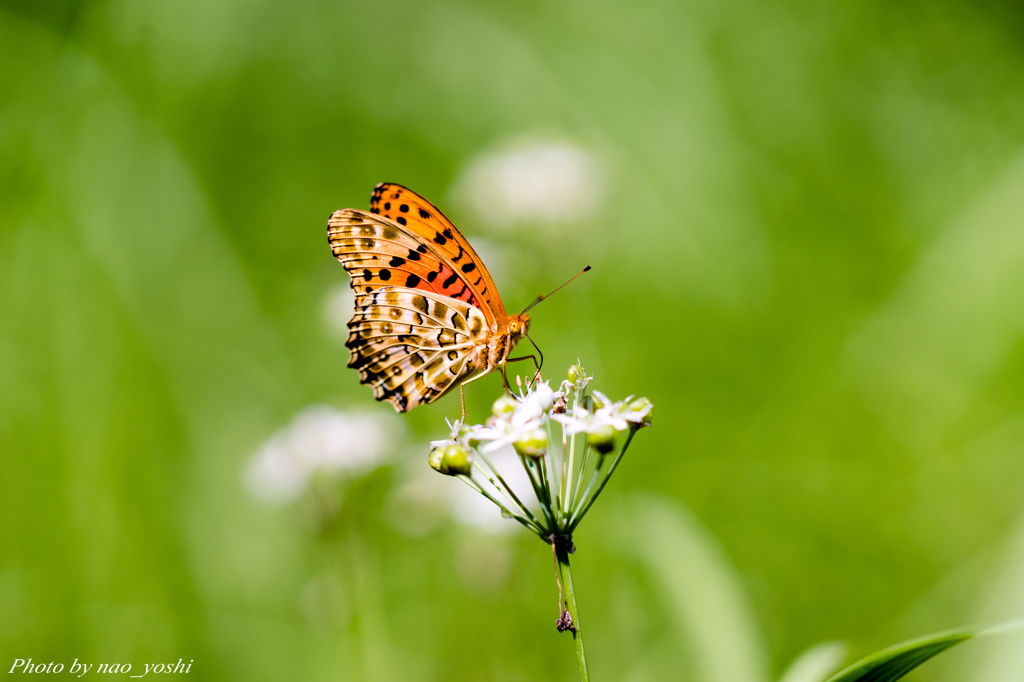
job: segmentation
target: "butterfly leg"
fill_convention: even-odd
[[[465,423],[466,415],[466,411],[464,393],[464,386],[488,374],[492,370],[489,368],[484,372],[465,381],[460,384],[460,390],[462,413],[462,422]]]
[[[505,364],[513,362],[527,360],[531,360],[534,362],[536,370],[533,380],[535,382],[540,379],[540,366],[535,356],[531,355],[520,357],[507,359],[506,363],[502,365],[503,377],[505,372]],[[506,378],[506,389],[508,386]]]

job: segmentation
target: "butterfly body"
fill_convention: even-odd
[[[528,331],[529,315],[507,315],[490,274],[467,240],[435,206],[407,188],[386,182],[375,187],[369,212],[345,208],[330,215],[327,232],[332,251],[349,273],[356,298],[346,346],[351,350],[348,366],[359,370],[361,383],[372,385],[376,400],[389,400],[400,413],[433,401],[474,377],[504,366],[513,347]]]

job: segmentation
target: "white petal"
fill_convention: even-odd
[[[267,442],[247,463],[244,479],[247,489],[257,501],[270,505],[285,505],[297,499],[306,488],[310,471],[306,464],[293,457],[291,452],[283,438],[279,436]]]

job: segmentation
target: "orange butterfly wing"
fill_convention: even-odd
[[[451,297],[480,307],[492,328],[500,327],[507,318],[501,298],[487,269],[468,241],[434,205],[414,192],[394,183],[380,183],[372,193],[370,213],[353,209],[342,209],[332,214],[329,220],[328,237],[334,254],[350,274],[353,288],[362,294],[384,286],[399,286],[418,289]]]
[[[410,190],[392,183],[383,183],[374,188],[370,212],[346,208],[331,214],[327,231],[332,252],[348,271],[356,296],[356,312],[349,324],[350,332],[346,345],[351,351],[349,366],[359,371],[361,382],[373,386],[375,398],[390,401],[398,411],[406,411],[420,404],[432,402],[466,378],[488,368],[487,343],[491,334],[507,334],[508,317],[490,274],[468,241],[434,205]]]
[[[331,215],[329,222],[328,236],[332,251],[349,273],[353,289],[358,293],[369,293],[381,287],[400,287],[416,289],[451,297],[483,309],[475,288],[449,259],[433,244],[424,242],[421,236],[413,231],[378,215],[355,209],[342,209]]]
[[[480,258],[468,241],[442,212],[429,201],[412,191],[396,183],[380,183],[375,188],[371,197],[370,212],[384,217],[398,224],[409,228],[449,259],[449,265],[457,270],[457,275],[477,296],[485,313],[500,323],[506,316],[504,306],[493,280]],[[438,293],[468,301],[461,293],[462,284],[453,282],[448,286],[444,286]],[[439,281],[443,284],[451,278]]]

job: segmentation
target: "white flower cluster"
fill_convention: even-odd
[[[640,426],[649,424],[649,419],[653,406],[646,398],[633,399],[632,395],[621,401],[613,402],[602,393],[594,390],[592,396],[595,409],[592,412],[581,406],[568,410],[566,414],[556,414],[551,417],[562,424],[566,434],[570,435],[578,433],[596,434],[611,429],[617,432],[627,430],[631,424]]]
[[[326,405],[314,405],[300,412],[290,423],[271,436],[248,461],[244,477],[247,488],[256,499],[267,504],[288,504],[297,499],[306,489],[312,476],[318,472],[338,478],[348,478],[364,474],[380,465],[393,445],[394,424],[384,422],[393,418],[382,414],[347,413]]]
[[[574,365],[558,391],[553,390],[547,382],[537,382],[523,391],[503,395],[493,404],[491,417],[482,425],[465,425],[460,422],[450,423],[451,433],[449,438],[430,443],[435,448],[458,444],[467,448],[477,448],[482,454],[489,454],[511,444],[522,454],[533,456],[541,455],[546,450],[548,438],[547,420],[552,419],[560,423],[568,436],[579,433],[612,435],[630,428],[649,425],[653,405],[645,398],[634,399],[632,395],[621,401],[613,402],[601,392],[594,390],[591,399],[594,410],[589,410],[577,402],[582,398],[591,379],[580,365]],[[567,407],[566,399],[569,395],[577,398],[573,406]]]
[[[457,444],[467,447],[475,447],[485,454],[493,453],[505,446],[534,438],[542,438],[546,444],[545,420],[549,417],[556,400],[564,395],[560,392],[556,392],[545,382],[538,382],[523,392],[503,395],[492,405],[492,416],[482,425],[465,426],[459,421],[450,424],[451,432],[449,439],[430,442],[434,448]]]
[[[613,402],[600,392],[586,393],[590,378],[579,364],[570,368],[566,379],[556,392],[547,382],[536,381],[515,393],[505,393],[493,404],[492,414],[484,424],[468,425],[461,422],[449,423],[449,438],[433,442],[428,461],[432,468],[446,476],[457,476],[473,491],[499,507],[504,518],[514,519],[541,537],[569,536],[592,505],[619,464],[637,430],[650,424],[652,405],[645,397]],[[511,485],[505,477],[518,470],[533,491],[534,507],[527,490]],[[561,442],[552,442],[552,421],[562,426]],[[495,466],[500,457],[522,466]],[[612,459],[606,456],[617,447],[619,452]],[[626,439],[618,438],[618,433],[629,430]],[[585,434],[585,439],[578,439],[575,434]]]

